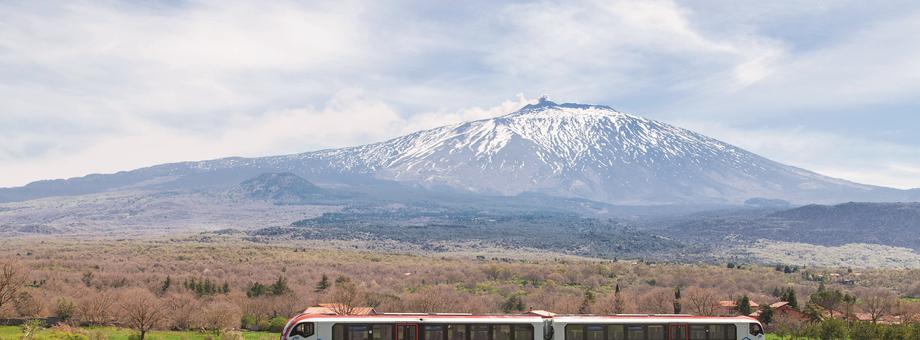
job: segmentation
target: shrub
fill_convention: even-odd
[[[237,331],[225,331],[220,334],[220,340],[244,340],[244,339],[241,333]]]
[[[108,340],[107,336],[103,331],[99,330],[92,330],[88,332],[87,336],[89,340]]]
[[[270,326],[270,324],[269,320],[261,319],[257,322],[257,327],[259,331],[264,331],[269,330]]]
[[[283,328],[287,322],[287,319],[279,316],[280,317],[274,317],[269,320],[269,324],[268,331],[273,332],[280,332],[284,329]]]
[[[58,317],[61,322],[69,322],[73,317],[75,313],[77,308],[73,301],[63,297],[62,297],[57,300],[57,303],[55,308],[54,315]]]
[[[30,320],[19,326],[22,333],[22,340],[31,340],[41,328],[42,324],[40,320]]]
[[[252,331],[258,331],[259,329],[258,324],[257,326],[258,320],[255,316],[254,316],[250,314],[246,314],[241,318],[241,322],[242,328]]]

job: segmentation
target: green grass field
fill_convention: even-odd
[[[56,331],[52,329],[43,329],[36,335],[34,339],[39,340],[59,340],[98,339],[104,338],[110,340],[128,340],[131,335],[137,333],[128,329],[112,327],[95,327],[91,328],[79,328],[76,333],[83,336],[75,336],[71,333],[67,333]],[[219,340],[220,337],[212,333],[205,333],[193,331],[153,331],[146,334],[146,339],[151,340],[199,340],[212,339]],[[0,340],[18,340],[22,337],[22,333],[19,327],[13,326],[0,326]],[[280,334],[267,332],[241,332],[245,340],[277,340]]]

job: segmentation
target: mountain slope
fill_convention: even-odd
[[[897,196],[899,191],[847,182],[777,163],[709,137],[663,123],[619,112],[605,106],[554,103],[543,100],[509,115],[422,131],[377,144],[299,155],[305,160],[325,160],[334,168],[343,171],[372,174],[378,178],[422,184],[431,187],[443,186],[483,193],[510,195],[531,192],[583,198],[614,203],[638,204],[715,202],[722,203],[739,203],[754,197],[780,198],[798,202],[826,202],[845,197],[859,197],[864,200],[884,200],[886,195]]]
[[[168,164],[110,175],[93,175],[76,179],[38,182],[19,188],[0,189],[0,202],[58,195],[90,193],[127,187],[174,188],[232,185],[265,172],[289,172],[313,182],[364,188],[375,186],[398,191],[399,183],[426,188],[501,195],[528,193],[581,198],[617,204],[659,204],[740,203],[752,198],[782,199],[800,203],[831,203],[851,200],[866,201],[909,200],[918,194],[900,190],[858,184],[828,177],[772,161],[720,141],[671,125],[616,111],[606,106],[575,104],[559,104],[544,99],[508,115],[421,131],[386,141],[362,146],[262,158],[229,158],[210,161]]]
[[[252,199],[272,201],[278,203],[294,203],[301,202],[308,199],[321,196],[324,192],[323,190],[312,183],[294,174],[285,172],[286,173],[266,173],[245,181],[240,184],[240,189],[243,195]]]
[[[788,242],[798,242],[828,246],[839,246],[854,243],[905,247],[920,251],[920,203],[859,203],[852,202],[835,205],[808,205],[796,208],[779,210],[771,209],[759,209],[702,213],[655,223],[647,227],[662,227],[666,234],[680,240],[711,244],[721,242],[732,244],[747,244],[743,240],[751,242],[761,239]]]

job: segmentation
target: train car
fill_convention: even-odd
[[[339,315],[300,315],[290,320],[284,329],[280,340],[544,340],[544,318],[536,315],[481,315],[459,314],[420,314],[403,313],[395,314],[353,315],[349,316]]]
[[[508,315],[430,314],[321,315],[304,314],[291,319],[282,331],[281,340],[762,340],[764,336],[762,325],[755,319],[748,317],[698,317],[686,315],[617,315],[605,316],[583,315],[540,315],[532,314]]]
[[[743,316],[733,317],[702,317],[686,315],[628,315],[594,316],[578,315],[580,316],[554,316],[552,322],[554,333],[552,340],[751,340],[764,339],[764,332],[761,323],[753,318]]]

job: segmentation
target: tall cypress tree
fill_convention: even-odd
[[[681,290],[679,286],[675,288],[675,296],[673,304],[674,310],[674,314],[680,314],[682,309],[681,302]]]

